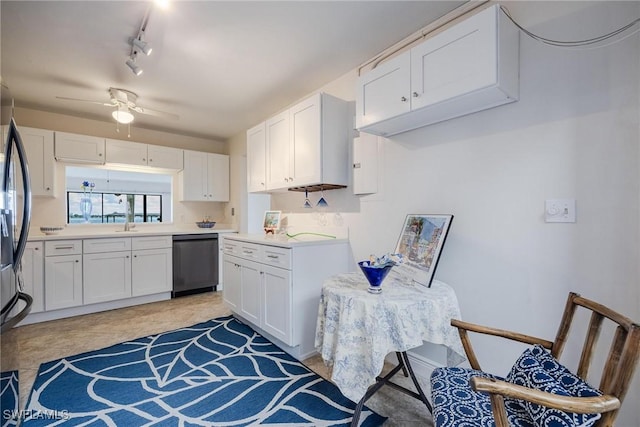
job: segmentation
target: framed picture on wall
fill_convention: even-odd
[[[263,227],[266,233],[273,233],[280,228],[280,223],[281,211],[265,211],[264,219],[263,223]]]
[[[427,287],[430,287],[447,235],[453,219],[453,215],[413,214],[409,214],[406,218],[397,243],[395,252],[403,255],[403,263],[395,267],[396,271],[407,278]]]

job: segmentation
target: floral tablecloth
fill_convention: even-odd
[[[331,379],[349,399],[358,402],[381,373],[386,355],[391,352],[403,352],[422,345],[424,341],[445,345],[447,349],[447,362],[450,366],[458,364],[465,360],[464,352],[457,330],[450,325],[451,319],[461,319],[457,298],[452,288],[444,283],[434,280],[430,288],[407,282],[392,271],[382,284],[382,294],[367,293],[368,283],[361,271],[332,276],[324,282],[318,313],[315,342],[315,346],[325,362],[333,367]]]

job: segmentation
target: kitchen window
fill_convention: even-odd
[[[117,169],[106,166],[89,166],[85,167],[65,166],[65,177],[67,224],[79,224],[83,223],[98,224],[124,224],[128,204],[129,222],[142,223],[166,223],[172,221],[172,191],[173,175],[165,173],[154,173]]]
[[[88,223],[125,223],[126,203],[134,209],[129,209],[129,221],[137,223],[144,222],[163,222],[162,213],[162,195],[158,194],[133,194],[111,193],[93,193],[87,194],[83,192],[75,192],[67,191],[67,224],[82,223],[86,223],[85,218],[81,209],[81,200],[88,197],[91,201],[91,212]]]

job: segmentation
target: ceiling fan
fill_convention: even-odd
[[[110,97],[110,102],[105,102],[101,101],[81,99],[57,96],[58,99],[83,102],[101,105],[114,108],[112,115],[115,120],[119,123],[125,124],[129,124],[134,121],[134,116],[132,112],[160,117],[165,119],[178,120],[179,116],[175,114],[146,108],[137,105],[137,95],[133,92],[123,89],[110,87],[108,90]]]

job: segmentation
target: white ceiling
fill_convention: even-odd
[[[174,121],[138,114],[133,126],[224,140],[245,130],[305,95],[355,68],[390,46],[464,3],[459,1],[173,1],[166,12],[153,6],[146,30],[146,38],[155,48],[151,56],[139,56],[138,63],[145,72],[137,78],[124,63],[131,51],[129,39],[136,36],[150,1],[15,1],[1,0],[1,73],[3,84],[8,85],[16,105],[108,121],[111,111],[110,107],[56,99],[60,96],[109,102],[108,87],[122,88],[138,93],[138,105],[179,115],[181,119]]]

